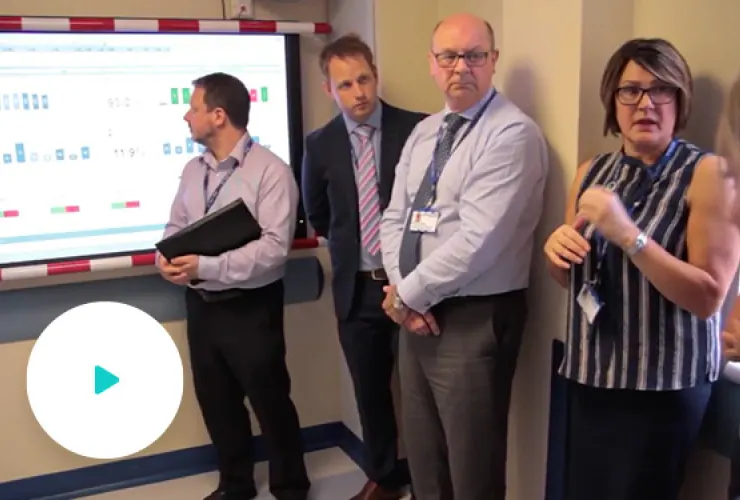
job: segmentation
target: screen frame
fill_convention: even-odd
[[[61,30],[50,27],[46,29],[20,29],[1,25],[2,20],[9,17],[0,15],[0,33],[16,33],[20,34],[51,33],[61,35],[110,34],[124,35],[128,34],[177,35],[190,35],[207,36],[211,35],[256,36],[283,36],[285,48],[286,84],[288,116],[288,126],[290,158],[289,164],[300,187],[301,171],[304,146],[302,71],[300,48],[300,33],[261,29],[256,25],[264,21],[246,21],[254,26],[254,31],[242,29],[242,25],[245,21],[238,21],[240,30],[236,31],[211,29],[204,31],[185,29],[179,29],[176,24],[169,30],[160,23],[159,30],[134,30],[118,31],[114,29],[75,29]],[[152,255],[157,250],[153,247],[134,251],[128,250],[90,254],[76,254],[65,257],[31,260],[22,260],[0,264],[0,270],[34,266],[71,264],[70,269],[75,269],[74,263],[128,257],[133,260]],[[308,242],[308,226],[299,187],[299,199],[296,216],[295,241],[294,247],[307,248],[319,245]],[[221,23],[225,24],[235,22],[221,19],[213,20],[192,20],[168,20],[171,21]],[[153,21],[146,18],[125,18],[127,22],[145,21]],[[98,18],[84,21],[108,21],[116,19]],[[58,19],[38,16],[31,19]]]

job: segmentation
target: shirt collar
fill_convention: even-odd
[[[491,96],[495,90],[492,86],[485,95],[478,101],[473,105],[467,109],[458,113],[469,121],[473,119],[478,112]],[[443,113],[443,118],[452,112],[446,104]]]
[[[364,123],[364,124],[373,127],[376,131],[381,129],[382,113],[382,104],[379,99],[374,110]],[[345,113],[343,113],[343,117],[348,133],[351,135],[358,126],[364,125],[355,121]]]
[[[245,132],[237,142],[227,158],[224,161],[229,158],[234,158],[239,166],[242,164],[244,157],[244,150],[247,142],[251,137],[249,133],[245,131]],[[210,150],[206,150],[201,157],[202,161],[209,167],[214,170],[218,168],[220,164]]]

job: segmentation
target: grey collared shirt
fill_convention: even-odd
[[[211,213],[241,197],[260,225],[263,231],[261,238],[242,247],[214,257],[199,256],[198,277],[204,281],[195,287],[210,290],[219,290],[231,288],[255,288],[267,285],[283,277],[289,253],[294,239],[299,193],[293,171],[282,159],[258,143],[254,143],[246,156],[243,151],[250,134],[245,133],[229,155],[238,161],[238,166],[224,185],[210,210]],[[217,161],[209,151],[188,162],[183,170],[178,190],[172,205],[170,218],[163,233],[166,237],[202,218],[205,214],[206,199],[203,189],[204,174],[209,176],[208,197],[215,190],[231,167]]]
[[[547,146],[538,125],[499,92],[483,114],[477,125],[455,149],[439,179],[434,207],[440,213],[436,232],[421,235],[421,261],[414,271],[402,279],[399,270],[399,249],[412,203],[431,162],[438,131],[448,111],[439,112],[423,120],[416,128],[405,144],[397,169],[391,200],[384,214],[381,229],[384,266],[392,283],[397,285],[399,296],[411,308],[422,313],[448,297],[490,295],[528,287],[534,233],[542,212],[543,196],[548,168]],[[486,99],[462,114],[470,120]],[[465,125],[459,133],[460,138],[469,125]]]
[[[376,172],[376,182],[379,180],[380,170],[381,137],[382,133],[381,125],[382,119],[382,104],[378,102],[374,111],[368,118],[365,124],[373,127],[374,131],[372,138],[372,144],[375,162]],[[342,115],[350,138],[352,150],[352,167],[356,182],[355,189],[359,189],[357,162],[359,155],[360,139],[353,133],[355,129],[361,125],[353,120],[345,114]],[[367,271],[383,268],[381,252],[373,256],[360,244],[360,270]]]

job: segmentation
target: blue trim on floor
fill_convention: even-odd
[[[364,464],[363,449],[364,445],[361,439],[352,432],[346,425],[342,425],[342,432],[338,444],[339,448],[362,469]]]
[[[69,500],[116,490],[160,482],[216,470],[216,460],[212,444],[197,447],[106,463],[99,465],[17,480],[0,484],[0,500]],[[304,444],[307,453],[339,446],[346,437],[348,430],[342,422],[332,422],[302,429]],[[254,437],[256,461],[263,461],[267,459],[262,436]]]
[[[364,445],[361,439],[345,425],[342,425],[342,434],[338,443],[338,447],[353,461],[354,461],[361,470],[365,470]],[[406,458],[399,460],[399,469],[408,471],[408,463]]]
[[[558,370],[564,355],[564,343],[558,339],[552,341],[550,393],[548,443],[546,469],[545,500],[562,500],[565,496],[565,478],[567,462],[567,450],[566,446],[568,412],[567,407],[567,384],[566,379],[558,374]]]

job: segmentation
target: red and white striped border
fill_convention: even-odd
[[[257,20],[220,20],[176,19],[140,19],[136,18],[40,17],[0,16],[0,31],[67,32],[197,32],[224,33],[269,33],[292,34],[327,34],[331,32],[331,26],[327,23]]]
[[[128,269],[136,267],[153,266],[155,262],[155,253],[151,253],[84,260],[74,260],[52,263],[4,268],[0,268],[0,281],[11,281],[33,279],[59,275]],[[304,238],[294,240],[292,250],[312,249],[326,246],[326,239],[320,238]]]

